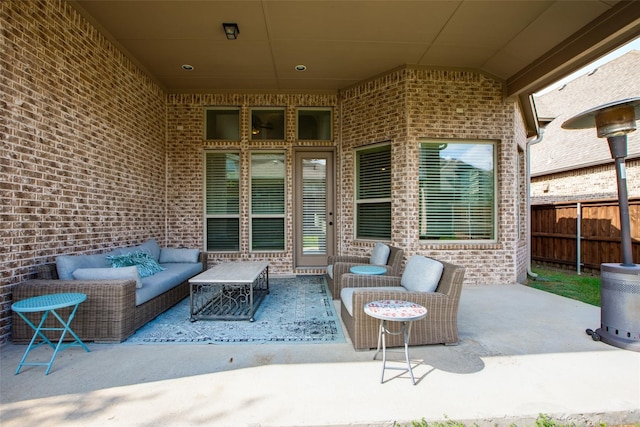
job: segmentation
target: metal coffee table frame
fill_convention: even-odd
[[[254,314],[269,291],[268,262],[230,262],[220,264],[190,279],[190,320],[193,322],[197,320],[245,320],[254,321]]]

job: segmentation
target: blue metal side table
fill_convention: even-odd
[[[21,360],[15,373],[17,375],[22,367],[26,365],[35,366],[48,366],[44,375],[48,375],[58,351],[71,346],[80,346],[90,353],[89,349],[69,326],[74,317],[79,305],[87,299],[87,295],[80,293],[58,293],[29,298],[12,304],[11,308],[34,330],[34,334]],[[25,362],[27,356],[31,350],[45,343],[54,349],[50,362]],[[45,335],[42,331],[62,331],[61,336],[55,346]],[[63,327],[45,327],[43,326],[50,313],[54,315]],[[40,322],[38,326],[31,322],[24,313],[30,313],[33,312],[43,312]],[[68,319],[66,321],[55,311],[66,307],[73,307]],[[62,343],[67,332],[71,334],[75,339],[72,343],[65,344]],[[38,336],[43,340],[35,343]]]

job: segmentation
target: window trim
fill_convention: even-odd
[[[287,108],[282,106],[261,106],[257,107],[249,107],[248,112],[249,116],[248,119],[248,134],[250,142],[281,142],[286,141],[287,137]],[[257,111],[281,111],[283,118],[283,138],[254,138],[254,134],[253,132],[254,128],[253,123],[253,113]]]
[[[242,139],[242,135],[241,122],[242,124],[241,116],[242,114],[241,107],[237,106],[205,106],[203,110],[203,124],[204,122],[203,131],[203,139],[206,141],[228,141],[237,142]],[[228,139],[208,138],[207,132],[208,128],[208,112],[213,110],[222,111],[233,111],[237,112],[238,124],[237,133],[238,131],[238,139]]]
[[[295,126],[296,137],[295,135],[296,140],[309,141],[315,141],[330,142],[334,140],[334,134],[333,123],[334,119],[333,115],[334,111],[333,107],[296,107],[295,112],[296,128]],[[330,137],[327,139],[301,139],[299,135],[300,127],[300,111],[320,111],[329,113],[329,129]]]
[[[205,252],[218,253],[241,253],[242,233],[241,217],[242,209],[241,203],[242,199],[242,154],[240,150],[204,150],[203,157],[204,157],[203,166],[204,185],[203,192],[203,211],[204,215],[203,238]],[[238,197],[239,201],[238,212],[237,214],[207,214],[207,155],[212,153],[219,154],[236,154],[238,157]],[[208,249],[208,230],[207,223],[209,218],[237,218],[238,222],[238,250],[231,250],[233,249],[210,251]]]
[[[248,154],[248,175],[249,179],[248,188],[248,247],[249,253],[278,253],[287,252],[288,231],[287,218],[287,206],[288,194],[287,181],[288,177],[287,170],[287,154],[286,150],[250,150]],[[277,154],[282,155],[284,164],[283,187],[283,210],[282,214],[253,214],[252,188],[253,184],[253,177],[252,173],[253,163],[253,154]],[[283,249],[259,250],[253,250],[253,218],[283,218]]]
[[[418,141],[418,169],[420,169],[420,160],[422,144],[429,143],[443,144],[441,143],[457,144],[489,145],[493,147],[493,171],[493,203],[492,207],[493,211],[492,223],[493,231],[493,239],[424,239],[420,238],[420,231],[418,228],[418,243],[423,244],[450,245],[451,244],[494,244],[498,242],[499,238],[499,214],[498,210],[499,192],[498,167],[498,153],[500,141],[491,139],[475,139],[453,138],[449,139],[429,138],[420,138]],[[418,173],[418,223],[422,214],[420,204],[420,176]]]
[[[382,147],[388,147],[389,150],[391,173],[393,172],[392,145],[391,140],[375,143],[354,148],[353,153],[354,163],[353,204],[353,219],[354,227],[353,231],[355,240],[366,242],[376,241],[382,241],[387,242],[391,241],[393,232],[393,215],[392,211],[393,205],[393,198],[392,179],[390,180],[389,197],[385,198],[366,199],[366,203],[359,199],[359,192],[358,190],[360,182],[359,165],[359,158],[358,153],[364,151],[371,150]],[[388,237],[358,237],[358,207],[363,204],[378,204],[380,203],[389,203],[391,207],[391,211],[389,216],[391,235]]]

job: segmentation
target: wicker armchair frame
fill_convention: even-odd
[[[375,290],[379,287],[401,287],[401,277],[395,276],[379,276],[348,274],[342,275],[342,288],[363,288],[353,291],[353,317],[349,313],[341,300],[341,318],[356,350],[367,350],[377,347],[379,326],[379,320],[364,314],[364,305],[372,301],[384,299],[395,299],[414,302],[422,305],[429,311],[425,318],[413,323],[409,345],[443,344],[454,345],[458,343],[458,336],[457,315],[465,271],[465,267],[443,262],[444,269],[436,291],[432,293],[386,290]],[[398,347],[404,345],[403,336],[387,336],[387,347]]]
[[[328,265],[333,265],[333,279],[327,274],[327,282],[333,299],[336,300],[340,298],[340,294],[342,287],[341,282],[341,278],[343,274],[349,273],[351,267],[361,265],[369,265],[370,257],[342,255],[340,256],[332,256],[328,257]],[[399,276],[401,272],[404,258],[404,250],[390,245],[390,251],[387,263],[387,273],[384,275],[393,276]]]

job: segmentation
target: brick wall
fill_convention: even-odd
[[[341,104],[343,117],[342,142],[339,155],[341,162],[339,181],[342,185],[340,250],[344,253],[364,254],[369,252],[373,243],[355,240],[353,227],[354,219],[352,192],[354,181],[353,148],[390,139],[392,146],[393,183],[392,222],[392,244],[405,248],[407,257],[416,253],[454,262],[467,267],[465,284],[514,284],[523,274],[526,243],[519,234],[520,219],[517,214],[523,202],[522,178],[518,170],[524,163],[518,159],[518,144],[524,145],[524,130],[515,104],[504,100],[501,83],[481,74],[469,72],[402,68],[380,78],[363,83],[341,93]],[[418,145],[421,138],[489,139],[498,141],[498,242],[493,244],[447,243],[421,243],[418,238]]]
[[[209,253],[208,260],[211,265],[225,261],[248,260],[262,260],[270,262],[270,271],[274,273],[293,273],[293,159],[294,147],[333,147],[335,142],[312,142],[296,140],[296,107],[334,107],[334,140],[337,139],[337,127],[339,120],[336,94],[179,94],[168,96],[167,134],[168,178],[167,234],[169,245],[183,245],[195,247],[204,247],[204,192],[204,150],[239,150],[241,155],[240,212],[241,236],[240,251],[236,253]],[[248,239],[249,231],[249,172],[250,152],[259,150],[284,150],[286,158],[286,195],[286,248],[284,252],[264,253],[250,252]],[[229,106],[240,107],[241,121],[241,141],[205,141],[203,137],[204,121],[204,110],[205,106]],[[285,107],[285,141],[250,141],[250,108],[262,106]],[[324,270],[312,269],[304,273],[320,273]]]
[[[406,249],[408,256],[419,253],[456,262],[467,267],[466,284],[514,283],[522,273],[524,244],[519,232],[522,191],[518,184],[523,163],[516,148],[524,143],[523,126],[514,103],[503,100],[501,83],[479,73],[402,68],[335,94],[167,94],[94,29],[63,0],[35,1],[5,0],[0,3],[1,34],[0,127],[2,133],[0,157],[0,188],[2,224],[0,231],[0,342],[6,341],[10,328],[11,286],[34,276],[36,266],[54,261],[56,255],[99,252],[114,246],[132,245],[152,237],[169,246],[203,247],[203,162],[205,149],[239,149],[244,167],[242,176],[243,218],[248,214],[249,152],[254,149],[283,149],[287,159],[287,251],[273,254],[250,254],[246,240],[237,254],[208,254],[211,263],[236,259],[262,259],[270,262],[274,272],[292,272],[293,152],[296,147],[336,147],[337,253],[368,254],[373,243],[356,241],[353,236],[353,148],[389,140],[392,145],[393,177],[393,243]],[[491,139],[498,141],[499,211],[498,242],[493,244],[423,244],[417,240],[417,156],[419,138]],[[334,107],[334,138],[332,142],[295,141],[295,109],[299,106]],[[240,106],[243,132],[239,142],[203,141],[204,106]],[[249,141],[249,108],[256,106],[286,107],[287,128],[285,142]],[[248,235],[247,222],[243,221],[242,236]]]
[[[544,204],[557,202],[606,199],[618,199],[616,173],[614,163],[601,165],[540,176],[532,177],[531,184],[531,195],[533,204]],[[626,160],[625,164],[628,193],[630,197],[640,197],[640,159]]]
[[[0,111],[1,146],[0,155],[0,189],[2,224],[0,231],[0,342],[6,341],[10,327],[10,302],[12,285],[32,277],[37,265],[52,262],[58,254],[99,252],[113,246],[135,244],[153,236],[164,244],[165,190],[165,94],[63,0],[34,1],[4,0],[0,4],[1,37],[0,42]]]

